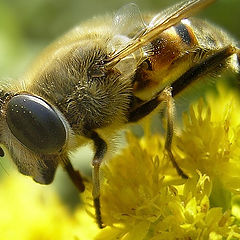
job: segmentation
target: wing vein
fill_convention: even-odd
[[[143,29],[141,33],[130,41],[128,45],[122,49],[114,53],[105,63],[105,68],[110,68],[117,64],[120,60],[128,56],[133,53],[137,50],[153,40],[160,34],[165,30],[175,25],[183,19],[191,16],[198,11],[204,8],[217,0],[187,0],[167,9],[162,13],[155,16],[147,27]]]

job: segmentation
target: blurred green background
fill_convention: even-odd
[[[125,4],[131,2],[131,0],[106,0],[102,1],[96,0],[90,0],[86,1],[80,0],[0,0],[0,78],[1,82],[14,80],[20,78],[36,55],[52,41],[80,22],[93,16],[107,13],[115,11]],[[216,3],[200,13],[198,15],[211,21],[222,27],[232,34],[236,39],[240,39],[240,32],[239,28],[240,20],[240,0],[219,0]],[[157,12],[164,8],[178,2],[174,0],[162,1],[164,0],[134,0],[138,5],[142,11],[152,11]],[[71,199],[73,203],[78,201],[73,187],[66,188],[67,180],[63,174],[59,173],[58,179],[54,184],[65,200]],[[0,175],[6,176],[6,172],[10,172],[11,167],[8,159],[4,159],[0,163],[3,167],[0,167]],[[86,150],[83,155],[88,157],[92,155]],[[64,188],[60,186],[62,182],[64,178]],[[3,168],[7,169],[4,172]]]
[[[80,0],[35,0],[31,1],[25,0],[0,0],[0,78],[15,78],[20,76],[26,69],[31,60],[46,46],[56,38],[80,22],[93,16],[115,11],[125,4],[132,0],[104,0],[106,1],[90,0],[86,1]],[[215,4],[204,10],[199,15],[212,21],[228,30],[236,38],[240,39],[240,32],[239,28],[240,18],[240,4],[239,0],[218,0]],[[132,2],[137,3],[142,11],[152,11],[157,12],[163,8],[174,4],[177,0],[160,1],[162,0],[136,0]]]

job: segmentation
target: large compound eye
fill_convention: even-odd
[[[6,114],[6,118],[8,126],[13,135],[24,145],[31,150],[38,153],[48,153],[46,154],[56,153],[61,150],[64,145],[66,141],[66,130],[65,126],[63,122],[58,115],[50,105],[43,100],[37,97],[28,95],[17,95],[12,98],[9,102],[7,106]]]

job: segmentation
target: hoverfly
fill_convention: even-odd
[[[1,118],[0,125],[1,132],[0,141],[9,151],[13,160],[22,174],[30,176],[37,182],[41,184],[49,184],[53,181],[55,172],[59,164],[64,168],[80,192],[84,191],[84,184],[80,173],[71,166],[68,153],[91,140],[94,144],[95,155],[92,161],[93,171],[93,196],[97,222],[100,228],[103,227],[100,208],[100,189],[99,172],[101,164],[111,143],[112,138],[118,130],[130,123],[136,122],[153,112],[157,108],[165,104],[167,116],[166,141],[165,147],[167,154],[180,176],[187,178],[187,176],[177,164],[171,150],[171,145],[173,133],[174,97],[185,90],[192,83],[211,73],[221,72],[228,67],[239,72],[240,51],[233,39],[219,29],[203,21],[190,18],[193,14],[211,4],[215,0],[188,0],[175,5],[156,15],[141,15],[136,5],[132,4],[126,6],[119,10],[112,18],[108,16],[96,18],[78,26],[50,46],[39,58],[25,77],[22,83],[1,90],[0,95]]]

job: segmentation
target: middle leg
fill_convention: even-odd
[[[176,161],[172,152],[172,143],[174,128],[174,111],[175,113],[174,101],[171,93],[172,89],[171,87],[167,87],[162,91],[154,98],[142,104],[138,107],[132,111],[131,110],[128,118],[128,122],[135,122],[141,119],[149,114],[155,109],[159,106],[160,103],[165,102],[166,104],[167,125],[166,130],[166,134],[165,149],[170,159],[178,174],[183,178],[188,178],[188,177],[178,165]]]

